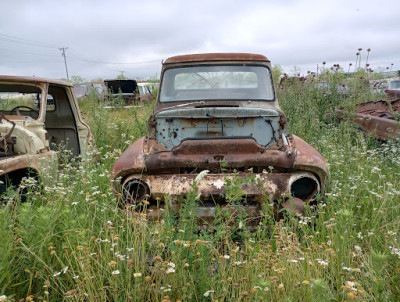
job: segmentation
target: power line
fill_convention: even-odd
[[[150,63],[161,62],[161,59],[152,60],[146,61],[124,62],[111,62],[96,60],[88,59],[87,56],[86,56],[79,52],[71,48],[70,50],[78,55],[80,57],[73,57],[69,56],[69,58],[74,58],[74,59],[88,62],[102,64],[121,65],[126,65],[145,64]]]
[[[57,47],[50,44],[40,42],[29,40],[24,39],[13,36],[6,35],[2,34],[0,34],[0,40],[8,42],[24,44],[27,44],[33,46],[48,48],[57,48]]]
[[[34,55],[39,56],[51,57],[55,57],[59,58],[59,56],[57,55],[46,54],[40,53],[34,53],[30,52],[22,51],[19,49],[13,49],[1,48],[0,46],[0,50],[11,52],[15,53],[16,52],[24,54]]]
[[[128,65],[145,64],[150,63],[161,62],[161,60],[144,61],[142,62],[139,61],[135,62],[124,62],[126,63],[118,62],[111,62],[101,61],[89,60],[76,57],[71,57],[70,55],[70,59],[71,58],[82,61],[93,63],[103,64],[120,65]]]
[[[89,59],[84,55],[73,49],[69,49],[79,55],[77,56],[68,56],[73,59],[87,62],[92,63],[100,64],[121,65],[129,65],[146,64],[150,63],[161,62],[161,59],[145,61],[125,62],[112,62],[96,60]],[[0,41],[23,44],[27,45],[47,48],[52,49],[58,49],[62,50],[62,48],[57,47],[50,44],[36,41],[19,38],[18,37],[0,34]],[[42,54],[36,54],[39,55],[44,55]],[[16,51],[20,51],[19,49]],[[28,53],[31,54],[33,53]]]

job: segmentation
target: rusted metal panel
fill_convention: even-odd
[[[393,116],[394,112],[400,114],[400,100],[392,101],[385,101],[381,100],[381,101],[368,102],[360,104],[356,107],[356,112],[360,114],[382,117]]]
[[[391,100],[395,101],[400,99],[400,88],[396,89],[392,89],[386,90],[387,97],[390,101]],[[400,80],[398,81],[399,83],[400,81]]]
[[[213,108],[198,108],[169,110],[160,112],[156,115],[157,127],[156,140],[170,150],[174,147],[178,146],[183,140],[193,138],[213,138],[218,137],[222,138],[237,137],[252,137],[261,145],[267,147],[271,146],[279,140],[279,120],[280,116],[277,110],[253,108],[211,107]],[[265,131],[258,131],[261,129],[265,129]]]
[[[326,186],[328,185],[327,181],[329,177],[329,166],[327,162],[323,156],[314,148],[307,143],[302,139],[294,135],[293,134],[294,141],[296,148],[296,158],[294,164],[294,169],[302,170],[311,171],[317,174],[320,178],[321,183]]]
[[[196,140],[187,140],[177,147],[171,152],[161,152],[147,156],[146,161],[146,168],[149,173],[154,170],[180,168],[180,167],[204,169],[220,168],[222,161],[228,168],[235,169],[257,167],[261,167],[266,170],[269,166],[284,168],[292,168],[295,158],[294,156],[288,156],[286,152],[278,149],[268,149],[260,145],[253,139],[218,139]]]
[[[33,169],[37,172],[39,172],[41,167],[40,165],[40,161],[43,160],[48,163],[52,161],[56,158],[56,152],[52,151],[42,153],[38,154],[27,154],[10,157],[3,158],[0,162],[0,175],[8,174],[13,171],[29,168]]]
[[[269,197],[271,201],[282,197],[289,193],[289,185],[292,175],[289,173],[259,173],[255,174],[247,173],[242,173],[237,176],[244,180],[252,176],[257,177],[253,182],[244,182],[242,186],[243,194],[251,196],[253,199],[257,199],[264,202]],[[164,194],[168,195],[171,199],[182,201],[187,194],[193,189],[193,182],[197,175],[191,174],[142,175],[139,174],[131,176],[145,181],[149,184],[151,191],[150,199],[154,199],[159,198],[164,199]],[[226,193],[225,189],[227,180],[233,180],[236,176],[221,174],[208,174],[197,184],[198,188],[197,193],[201,195],[201,200],[209,200],[216,196]]]
[[[290,199],[289,199],[285,202],[282,204],[283,208],[288,209],[286,210],[292,211],[299,215],[304,215],[305,213],[305,205],[303,201],[303,200],[300,199],[295,197]]]
[[[9,120],[6,116],[1,113],[0,114],[0,124],[3,120],[5,120],[11,124],[11,126],[9,130],[4,136],[0,136],[0,157],[14,155],[14,148],[16,140],[16,138],[15,137],[11,137],[11,135],[14,130],[16,125],[13,121]]]
[[[356,107],[354,117],[350,114],[346,114],[342,109],[335,112],[335,117],[339,119],[350,118],[354,118],[354,123],[364,132],[382,141],[399,137],[400,133],[400,121],[395,119],[396,115],[400,116],[400,100],[386,101],[380,100],[382,101],[368,102],[360,104]]]
[[[208,53],[204,54],[194,54],[177,56],[169,58],[163,64],[169,64],[193,62],[200,62],[204,63],[208,61],[248,61],[255,62],[259,61],[263,62],[271,62],[263,55],[258,54],[238,53]]]
[[[145,156],[144,149],[144,145],[146,140],[144,136],[132,144],[128,149],[124,151],[113,166],[111,176],[113,180],[117,177],[122,177],[127,174],[141,172],[145,170],[144,157]]]

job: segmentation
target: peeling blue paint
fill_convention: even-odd
[[[174,147],[179,145],[183,140],[192,139],[204,139],[217,138],[221,139],[228,138],[254,138],[257,143],[266,147],[270,147],[278,141],[280,136],[279,121],[279,112],[272,109],[253,108],[221,107],[208,107],[204,108],[191,108],[167,110],[156,114],[156,123],[157,141],[170,150]]]

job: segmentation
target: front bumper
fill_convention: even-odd
[[[321,190],[322,186],[314,174],[304,171],[296,171],[289,173],[251,173],[229,174],[207,174],[201,180],[198,175],[187,174],[169,175],[146,175],[134,174],[127,177],[121,182],[115,184],[122,196],[125,203],[136,205],[145,200],[149,202],[146,213],[148,219],[153,220],[160,219],[162,212],[166,206],[174,212],[178,212],[182,202],[190,192],[194,192],[197,197],[198,208],[196,210],[196,216],[205,223],[210,223],[214,220],[219,208],[223,208],[234,216],[245,212],[248,221],[259,221],[262,212],[267,208],[277,213],[280,207],[291,208],[300,214],[304,211],[304,203],[312,200]],[[312,188],[306,188],[308,193],[299,197],[300,185],[312,185]],[[285,203],[292,199],[292,205]],[[295,187],[297,192],[292,191]],[[295,204],[293,209],[293,199]]]

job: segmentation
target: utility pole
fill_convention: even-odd
[[[67,47],[62,47],[64,48],[60,48],[58,49],[62,51],[62,55],[64,58],[66,72],[68,81],[69,81],[69,78],[67,66],[66,56],[65,51],[69,48]]]

